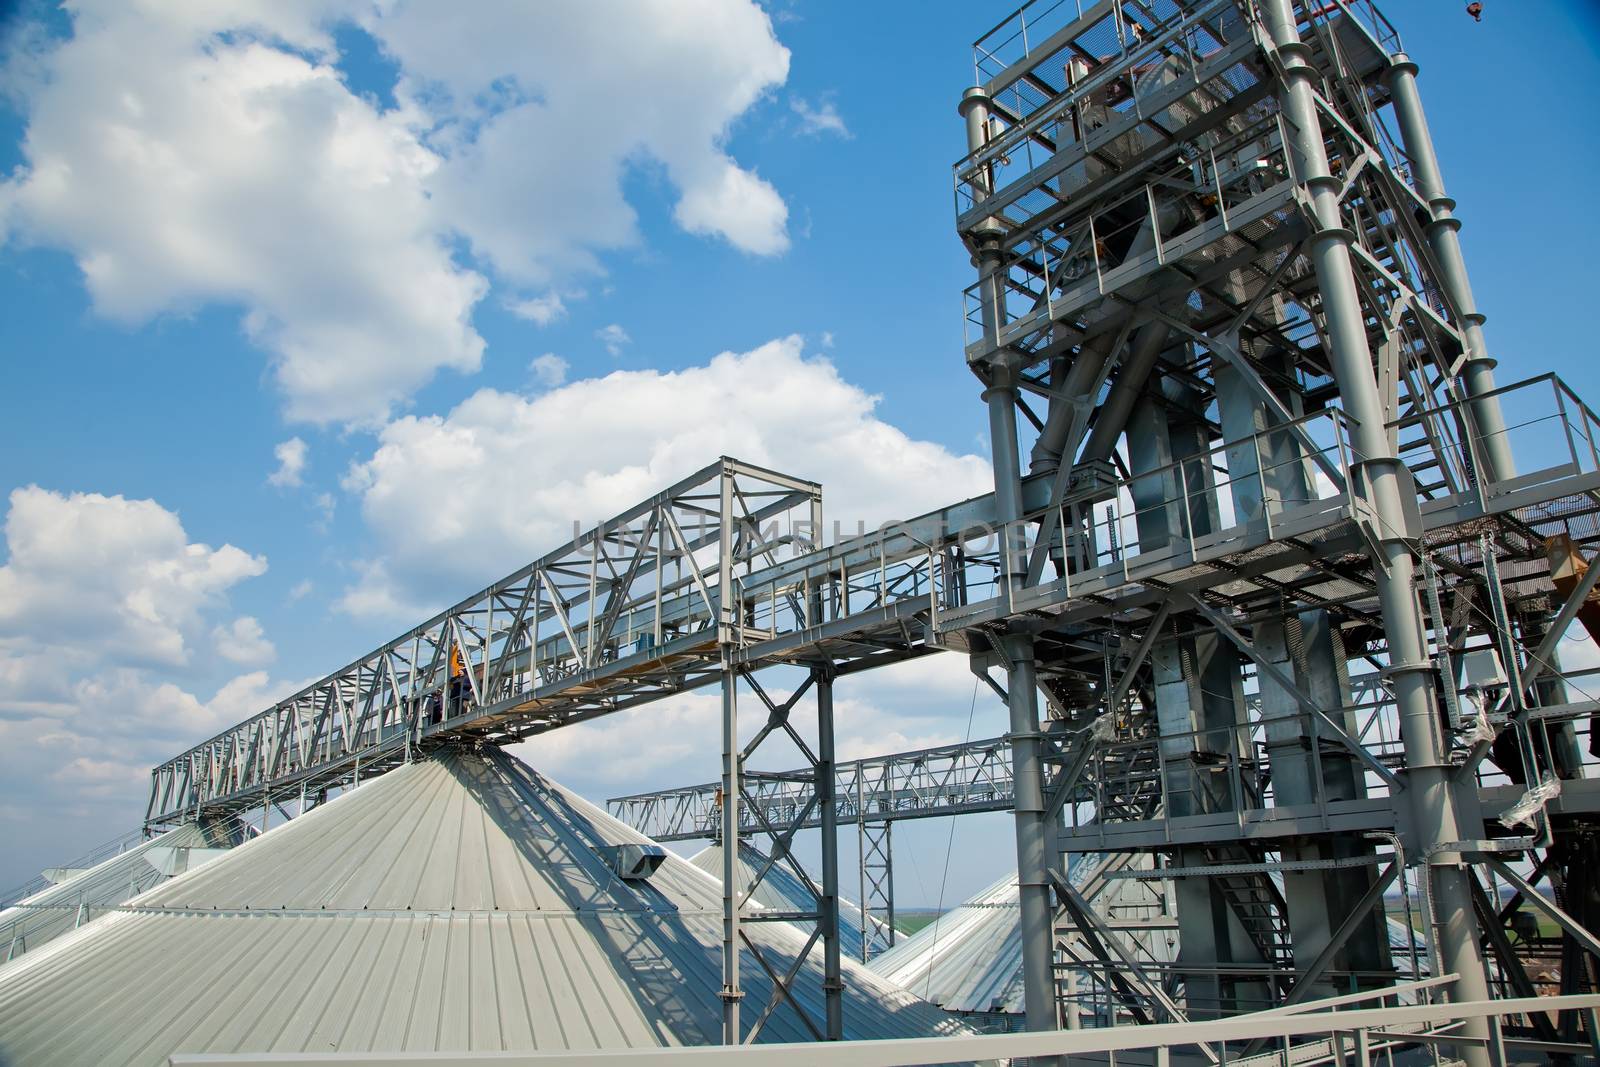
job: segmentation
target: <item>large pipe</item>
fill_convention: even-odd
[[[1115,334],[1109,334],[1098,337],[1082,346],[1078,355],[1064,374],[1059,372],[1059,364],[1065,362],[1066,356],[1056,357],[1058,365],[1054,372],[1051,384],[1052,392],[1046,422],[1031,451],[1029,472],[1034,473],[1056,469],[1063,461],[1067,438],[1080,404],[1093,404],[1094,397],[1087,395],[1112,354],[1111,347],[1115,342]]]
[[[1041,744],[1033,638],[1025,633],[1013,633],[1001,639],[1008,665],[1008,703],[1014,779],[1014,819],[1017,851],[1026,1019],[1031,1032],[1057,1029],[1056,996],[1053,966],[1053,923],[1048,872],[1048,846],[1043,798]],[[1018,371],[1015,357],[998,351],[1000,255],[997,234],[980,232],[976,261],[980,277],[983,328],[992,353],[984,399],[988,407],[997,513],[1008,593],[1022,583],[1022,498],[1016,416]],[[969,153],[980,150],[987,132],[987,99],[980,87],[964,92],[959,110],[966,120]],[[975,193],[980,197],[988,191],[986,179],[976,184]]]
[[[1310,198],[1318,228],[1311,238],[1311,250],[1326,319],[1330,360],[1345,411],[1355,423],[1351,431],[1357,464],[1364,469],[1365,495],[1384,531],[1406,531],[1408,521],[1402,493],[1414,493],[1413,484],[1390,443],[1351,261],[1351,233],[1342,224],[1339,195],[1342,183],[1331,174],[1316,108],[1309,48],[1301,41],[1291,0],[1265,0],[1260,6],[1283,73],[1280,100],[1292,137],[1297,170]],[[1441,854],[1441,846],[1477,835],[1463,832],[1444,755],[1421,614],[1415,591],[1415,561],[1408,541],[1388,534],[1375,549],[1375,578],[1388,644],[1389,668],[1405,751],[1415,837],[1410,847],[1431,865],[1437,912],[1446,918],[1439,931],[1440,967],[1459,976],[1451,995],[1458,1001],[1487,1001],[1489,993],[1467,873],[1458,854]],[[1484,1045],[1460,1047],[1459,1052],[1471,1067],[1489,1067]],[[1487,1039],[1487,1026],[1481,1020],[1463,1027],[1464,1036]]]
[[[1418,67],[1404,52],[1396,53],[1386,76],[1397,121],[1416,190],[1428,203],[1430,219],[1425,228],[1426,239],[1438,265],[1440,281],[1460,315],[1460,326],[1464,332],[1466,361],[1462,377],[1468,395],[1472,426],[1478,436],[1475,454],[1482,465],[1483,480],[1500,481],[1515,476],[1515,463],[1496,389],[1494,373],[1496,362],[1489,354],[1483,327],[1485,317],[1477,310],[1459,241],[1460,222],[1453,215],[1455,203],[1447,194],[1416,81]],[[1563,777],[1584,776],[1573,723],[1560,723],[1552,731],[1552,739],[1560,753],[1558,771]],[[1541,704],[1561,703],[1566,700],[1560,677],[1540,685]]]
[[[1109,458],[1153,372],[1157,361],[1166,344],[1170,330],[1164,322],[1156,321],[1143,325],[1135,335],[1128,357],[1124,361],[1099,412],[1082,454],[1085,462],[1103,461]]]
[[[1024,1002],[1029,1031],[1058,1029],[1053,963],[1053,911],[1048,872],[1050,859],[1043,789],[1041,741],[1034,648],[1031,637],[1013,634],[1003,639],[1009,669],[1008,706],[1013,759],[1015,836],[1017,849],[1020,935],[1023,948]]]
[[[1159,321],[1146,324],[1135,333],[1127,359],[1111,388],[1084,453],[1085,462],[1107,459],[1153,369],[1170,331]],[[1092,403],[1094,398],[1085,395],[1108,359],[1114,357],[1115,331],[1104,333],[1084,346],[1064,381],[1056,391],[1069,399],[1052,398],[1049,415],[1032,453],[1032,471],[1054,469],[1065,458],[1063,454],[1077,399]],[[1153,226],[1147,221],[1138,231],[1125,257],[1131,260],[1153,248],[1157,242]],[[1164,200],[1158,209],[1159,222],[1164,230],[1173,225],[1179,214],[1175,204]],[[1135,300],[1155,287],[1161,272],[1125,293],[1128,300]]]
[[[1416,84],[1417,65],[1403,52],[1395,54],[1386,77],[1415,189],[1429,204],[1430,218],[1424,233],[1436,261],[1442,285],[1460,316],[1459,326],[1464,332],[1466,361],[1463,376],[1471,404],[1474,427],[1479,436],[1478,453],[1486,480],[1495,481],[1511,478],[1516,471],[1498,398],[1491,396],[1496,387],[1493,371],[1497,362],[1490,357],[1483,329],[1484,317],[1477,310],[1459,241],[1460,222],[1453,215],[1455,203],[1446,193],[1434,146]]]

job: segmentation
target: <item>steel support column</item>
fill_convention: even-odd
[[[1027,1026],[1032,1031],[1057,1029],[1056,994],[1053,967],[1053,925],[1043,787],[1040,728],[1033,639],[1025,633],[1010,633],[1000,640],[1008,665],[1007,687],[1013,760],[1014,808]],[[1007,593],[1025,580],[1025,537],[1020,520],[1023,512],[1016,416],[1018,373],[1014,355],[997,349],[1001,294],[998,290],[1000,255],[993,242],[982,242],[976,259],[982,288],[981,310],[985,339],[991,350],[985,367],[988,387],[983,394],[988,410],[1003,574],[1001,580]],[[959,109],[966,121],[969,153],[981,150],[988,136],[988,102],[981,88],[965,91]]]
[[[1237,516],[1269,522],[1286,508],[1312,500],[1310,463],[1301,440],[1289,432],[1271,432],[1281,421],[1249,386],[1239,368],[1227,363],[1214,369],[1223,439],[1246,442],[1228,451],[1229,484]],[[1366,797],[1365,777],[1354,755],[1323,749],[1314,715],[1307,714],[1296,695],[1265,680],[1258,686],[1274,796],[1278,803],[1305,805]],[[1296,966],[1304,973],[1304,961],[1319,958],[1334,936],[1334,926],[1346,900],[1358,899],[1376,879],[1376,855],[1371,841],[1331,835],[1285,845],[1283,858],[1293,861],[1349,860],[1358,856],[1372,857],[1372,866],[1283,872],[1282,885]],[[1284,677],[1291,680],[1330,714],[1349,737],[1361,734],[1354,715],[1343,710],[1349,702],[1349,681],[1340,632],[1326,611],[1311,609],[1276,619],[1258,621],[1250,630],[1254,649]],[[1352,933],[1335,961],[1337,970],[1374,973],[1392,970],[1382,908],[1370,908],[1367,924]],[[1274,350],[1255,356],[1292,383],[1285,352]],[[1299,392],[1291,386],[1284,393],[1285,414],[1295,419],[1305,414]],[[1341,992],[1330,980],[1314,988],[1302,978],[1296,988],[1313,997]]]
[[[1058,1027],[1053,967],[1053,917],[1049,848],[1043,791],[1040,726],[1033,641],[1025,636],[1011,636],[1004,641],[1009,668],[1008,703],[1013,750],[1014,810],[1026,1014],[1029,1030],[1050,1030]]]
[[[1416,598],[1414,549],[1405,535],[1415,512],[1413,482],[1388,439],[1386,411],[1378,389],[1350,255],[1352,235],[1341,219],[1339,194],[1342,184],[1330,171],[1315,100],[1309,49],[1300,39],[1292,0],[1264,0],[1260,8],[1282,69],[1281,102],[1291,132],[1297,176],[1309,195],[1317,229],[1310,246],[1325,317],[1330,360],[1345,409],[1355,423],[1351,433],[1362,477],[1354,480],[1386,533],[1373,548],[1377,589],[1388,642],[1389,667],[1406,755],[1415,826],[1412,848],[1432,865],[1433,903],[1442,921],[1438,932],[1442,970],[1459,974],[1453,994],[1460,1001],[1487,1000],[1489,993],[1466,871],[1459,855],[1439,854],[1439,846],[1466,838],[1456,807],[1434,699],[1421,610]],[[1463,1046],[1460,1054],[1473,1067],[1488,1067],[1483,1047]],[[1464,1036],[1487,1039],[1487,1027],[1480,1020],[1464,1027]]]
[[[722,696],[722,783],[721,806],[723,936],[722,953],[723,984],[719,994],[723,1007],[723,1044],[735,1045],[740,1043],[740,1001],[743,997],[739,980],[739,919],[741,888],[738,884],[740,767],[740,751],[737,733],[737,695],[738,673],[727,663],[725,650],[725,663],[721,678]]]
[[[813,669],[818,715],[818,745],[816,769],[816,790],[820,810],[822,891],[820,906],[824,961],[825,1034],[828,1040],[841,1040],[843,1036],[841,949],[839,929],[839,885],[834,722],[833,707],[833,676],[828,668]],[[863,930],[867,922],[863,916]]]
[[[1438,265],[1439,279],[1462,321],[1458,324],[1465,338],[1463,379],[1472,403],[1473,429],[1479,436],[1477,456],[1486,469],[1480,472],[1481,480],[1503,480],[1514,475],[1514,463],[1498,398],[1494,397],[1496,361],[1489,355],[1483,329],[1484,316],[1478,313],[1459,242],[1460,222],[1453,216],[1454,202],[1447,194],[1416,84],[1417,65],[1403,52],[1395,53],[1387,77],[1393,107],[1416,190],[1428,203],[1431,217],[1424,234]]]

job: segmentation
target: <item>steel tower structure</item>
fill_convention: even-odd
[[[967,357],[989,407],[998,517],[1014,524],[1005,548],[1010,617],[992,628],[1010,680],[1017,845],[1032,1029],[1054,1026],[1050,922],[1060,874],[1039,766],[1041,740],[1109,715],[1118,739],[1149,741],[1106,788],[1158,789],[1166,820],[1156,837],[1111,833],[1111,815],[1055,831],[1058,850],[1152,848],[1179,868],[1180,981],[1191,1019],[1325,994],[1333,972],[1360,986],[1390,972],[1379,904],[1400,860],[1380,865],[1374,836],[1394,827],[1327,814],[1385,791],[1399,810],[1404,848],[1422,859],[1440,967],[1457,974],[1460,999],[1489,995],[1468,853],[1493,853],[1453,748],[1466,724],[1443,714],[1457,680],[1440,669],[1454,642],[1439,616],[1434,569],[1536,552],[1524,523],[1497,523],[1477,540],[1429,538],[1422,511],[1442,496],[1515,483],[1515,464],[1484,337],[1409,61],[1392,27],[1370,3],[1276,0],[1108,0],[1090,5],[1037,0],[977,42],[978,83],[962,96],[969,154],[956,168],[959,231],[975,260]],[[1160,598],[1116,616],[1139,640],[1098,621],[1041,624],[1019,601],[1049,573],[1063,581],[1137,545],[1139,583]],[[1384,677],[1397,744],[1378,755],[1349,703],[1349,667],[1364,661]],[[1347,499],[1361,543],[1352,551],[1301,538],[1291,518],[1330,490]],[[1293,567],[1262,567],[1253,551],[1196,566],[1221,529],[1255,525],[1303,556]],[[1568,729],[1553,728],[1516,757],[1523,777],[1579,774]],[[1019,413],[1034,427],[1028,473],[1051,485],[1035,522],[1023,506]],[[1511,603],[1484,630],[1509,635],[1528,605]],[[1176,824],[1215,817],[1203,835],[1177,833]],[[1051,697],[1050,731],[1041,730],[1038,688]],[[1247,713],[1246,688],[1260,691],[1260,716]]]
[[[859,537],[823,544],[821,486],[725,457],[261,713],[153,769],[147,828],[225,813],[266,818],[442,746],[504,744],[704,685],[722,691],[722,778],[704,803],[730,845],[745,831],[814,890],[815,909],[778,915],[753,909],[728,846],[723,905],[724,1040],[753,1038],[799,974],[771,969],[772,1000],[742,1012],[741,923],[780,920],[810,924],[825,959],[819,1038],[840,1034],[837,833],[841,814],[832,693],[854,673],[943,651],[969,656],[980,674],[1003,668],[1030,1028],[1047,1030],[1072,1017],[1055,976],[1084,968],[1129,1017],[1183,1022],[1393,984],[1381,896],[1415,869],[1433,985],[1460,1001],[1532,994],[1525,944],[1506,935],[1519,905],[1541,909],[1560,927],[1565,991],[1581,991],[1595,974],[1600,790],[1578,741],[1600,707],[1554,653],[1570,623],[1589,620],[1600,570],[1582,562],[1600,539],[1600,420],[1553,376],[1498,389],[1409,63],[1390,24],[1368,3],[1345,0],[1034,0],[977,43],[977,83],[961,99],[970,153],[956,165],[957,228],[976,262],[966,360],[983,384],[994,446],[995,491]],[[1080,853],[1143,853],[1176,888],[1179,961],[1153,968],[1119,948],[1065,872]],[[949,805],[973,804],[972,778],[996,775],[985,758],[950,753]],[[774,737],[789,737],[806,761],[799,769],[757,772],[749,761]],[[821,830],[824,869],[814,883],[789,848],[804,826]],[[1530,1013],[1525,1028],[1545,1040],[1575,1041],[1581,1020]],[[1460,1032],[1463,1055],[1484,1062],[1486,1023]],[[801,680],[785,693],[756,679],[774,666]],[[741,744],[740,705],[763,713],[755,736]]]

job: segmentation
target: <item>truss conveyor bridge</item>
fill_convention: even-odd
[[[1327,481],[1319,498],[1180,543],[1141,552],[1126,487],[1108,489],[1096,567],[1012,589],[1007,582],[1033,544],[1018,540],[1010,563],[998,545],[1038,528],[1039,508],[1008,524],[998,521],[992,495],[981,496],[829,546],[811,547],[812,532],[823,529],[821,485],[724,458],[283,701],[154,768],[145,824],[152,829],[204,814],[245,810],[382,772],[431,744],[457,740],[503,744],[719,681],[725,665],[742,673],[782,664],[830,667],[841,676],[942,650],[988,653],[985,628],[1015,616],[1036,618],[1041,626],[1101,619],[1112,625],[1156,611],[1175,595],[1222,598],[1257,575],[1303,588],[1309,579],[1350,586],[1324,564],[1360,553],[1364,536],[1361,506]],[[1482,520],[1503,515],[1534,527],[1597,510],[1591,494],[1600,491],[1600,420],[1559,380],[1549,374],[1503,390],[1537,414],[1511,432],[1541,445],[1563,441],[1556,463],[1510,481],[1437,496],[1422,506],[1423,535],[1433,545],[1469,540]],[[1326,451],[1341,471],[1352,462],[1343,417],[1332,411],[1316,421],[1331,433]],[[448,664],[452,645],[466,654],[466,678],[452,687]],[[1448,408],[1408,417],[1405,426],[1457,417]],[[1044,497],[1045,478],[1024,481],[1025,500]],[[1252,441],[1217,445],[1219,455]]]

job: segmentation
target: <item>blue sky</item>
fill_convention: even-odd
[[[889,518],[981,489],[984,413],[961,357],[961,292],[972,272],[952,229],[951,164],[963,149],[955,102],[971,75],[969,43],[1009,8],[957,3],[777,3],[762,11],[741,0],[661,7],[622,32],[595,6],[538,21],[485,6],[481,25],[440,26],[352,0],[213,6],[227,13],[140,19],[133,5],[84,1],[72,14],[35,2],[9,25],[0,123],[0,349],[9,399],[0,431],[0,493],[10,496],[0,602],[0,884],[8,884],[137,824],[148,764],[349,658],[560,540],[553,531],[602,517],[724,450],[822,480],[846,517]],[[1476,24],[1452,1],[1385,4],[1414,58],[1503,383],[1552,368],[1584,390],[1594,345],[1572,311],[1588,302],[1597,223],[1581,192],[1600,166],[1592,116],[1600,70],[1596,4],[1492,1]],[[539,753],[553,772],[594,796],[715,776],[715,736],[699,703],[669,713],[689,740],[669,746],[633,723],[554,741]],[[863,682],[840,703],[857,753],[961,738],[972,698],[964,664],[950,663]],[[934,900],[948,827],[928,824],[903,832],[903,899]],[[1002,823],[984,816],[955,830],[982,862],[956,865],[948,895],[981,889],[1009,859]],[[973,734],[1001,733],[1004,710],[980,694]],[[275,448],[302,441],[304,468],[281,471]],[[134,37],[109,63],[95,50]]]

